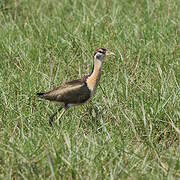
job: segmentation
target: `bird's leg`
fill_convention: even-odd
[[[57,121],[60,120],[66,111],[66,109],[63,109],[62,114],[61,112],[60,117],[59,115]]]
[[[62,110],[63,107],[60,107],[56,112],[51,115],[50,114],[49,121],[49,125],[52,126],[53,120],[53,119],[57,114],[58,112]]]

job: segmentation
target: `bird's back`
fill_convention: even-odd
[[[74,80],[66,83],[61,86],[58,87],[48,92],[44,93],[40,93],[38,94],[40,98],[46,99],[51,101],[62,102],[65,104],[80,104],[86,102],[91,96],[91,92],[88,88],[85,82],[84,78],[82,79]]]

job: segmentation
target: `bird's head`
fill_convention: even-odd
[[[108,50],[104,48],[99,48],[99,50],[98,48],[94,54],[94,60],[97,60],[103,62],[106,56],[113,55],[115,54],[113,53]]]

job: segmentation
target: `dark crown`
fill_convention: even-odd
[[[94,56],[95,56],[97,52],[105,54],[107,50],[108,49],[103,48],[99,48],[95,51]]]

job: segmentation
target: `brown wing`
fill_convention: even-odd
[[[76,80],[68,82],[61,86],[53,90],[43,94],[43,98],[51,101],[64,102],[66,104],[76,104],[83,103],[89,99],[91,94],[91,93],[86,84],[83,80],[79,79],[77,80]]]

